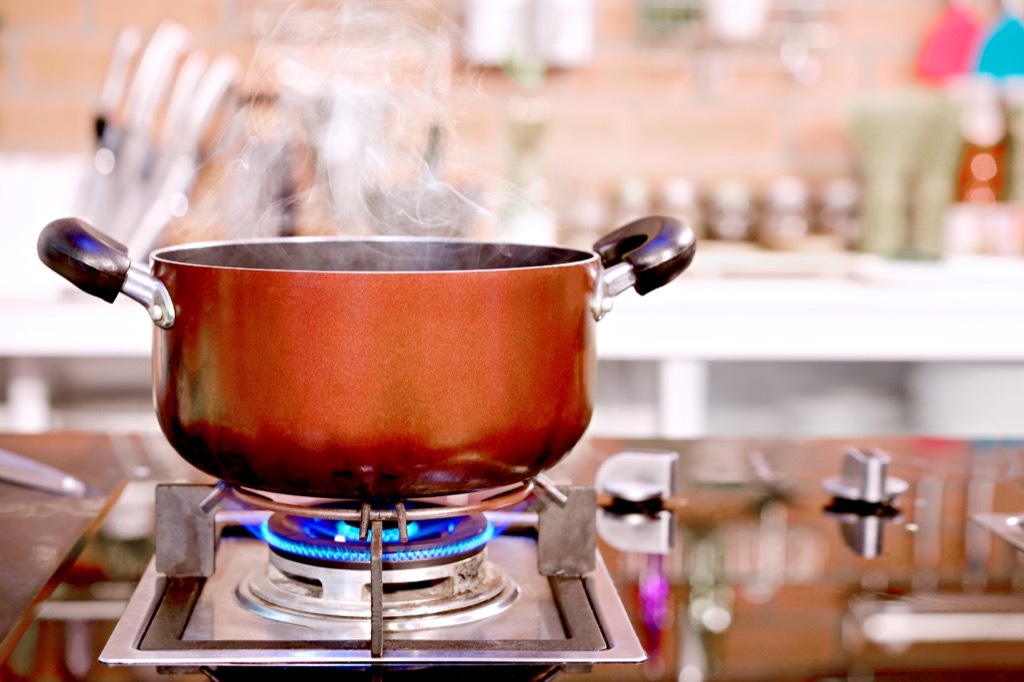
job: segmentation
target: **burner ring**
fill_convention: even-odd
[[[274,553],[298,562],[334,567],[368,567],[371,561],[370,541],[358,540],[358,529],[342,521],[320,518],[298,517],[277,513],[262,522],[257,533],[268,543]],[[450,519],[440,519],[410,522],[409,527],[409,540],[403,543],[398,541],[396,528],[385,529],[382,547],[382,566],[387,567],[399,567],[426,566],[447,563],[479,553],[495,534],[495,529],[481,513]],[[335,511],[328,506],[324,511]]]
[[[488,618],[505,610],[518,600],[520,591],[516,583],[481,552],[445,566],[425,567],[401,567],[384,571],[384,580],[389,589],[384,592],[382,605],[383,627],[386,632],[409,632],[448,625],[465,624]],[[234,595],[244,607],[263,618],[320,628],[325,623],[362,622],[368,629],[371,610],[369,576],[365,569],[313,566],[272,554],[270,565],[257,568],[238,584]]]

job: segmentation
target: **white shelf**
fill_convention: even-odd
[[[747,279],[687,277],[645,298],[629,293],[621,297],[597,329],[599,358],[605,361],[653,363],[654,368],[644,375],[650,393],[598,405],[594,428],[609,433],[632,427],[638,435],[693,437],[705,435],[709,427],[709,361],[806,361],[946,363],[951,372],[931,373],[930,387],[944,386],[951,404],[917,400],[917,414],[934,413],[918,420],[922,425],[953,423],[945,415],[963,413],[958,386],[978,383],[954,363],[1024,363],[1024,261],[971,261],[936,266],[864,268],[856,278]],[[128,300],[109,306],[75,291],[45,298],[0,301],[0,359],[9,358],[7,422],[15,428],[42,429],[60,423],[59,414],[50,409],[45,361],[62,358],[148,358],[153,328],[142,308]],[[803,407],[792,423],[820,422]],[[603,384],[613,392],[623,387],[621,376]],[[833,395],[830,405],[842,402]]]
[[[79,357],[146,357],[150,355],[153,326],[144,310],[135,302],[123,301],[110,305],[83,295],[60,300],[14,301],[0,301],[0,357],[74,358]]]
[[[616,300],[614,309],[598,325],[598,353],[602,359],[633,360],[873,361],[1024,360],[1024,258],[1018,263],[992,261],[991,268],[1005,272],[1002,278],[948,278],[951,266],[921,266],[913,280],[896,281],[853,279],[724,279],[684,278],[643,298],[629,292]],[[148,356],[153,328],[144,311],[131,301],[119,301],[111,306],[76,292],[55,298],[0,300],[0,357],[35,357]]]
[[[644,298],[626,293],[599,326],[598,355],[606,359],[805,361],[810,360],[867,361],[1024,360],[1024,259],[1011,263],[993,261],[993,268],[1013,271],[1002,278],[971,277],[947,278],[952,266],[922,266],[913,281],[849,279],[684,279]]]

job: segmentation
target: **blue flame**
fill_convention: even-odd
[[[271,530],[267,518],[255,530],[255,534],[276,549],[289,554],[326,561],[369,563],[371,559],[369,543],[358,541],[358,528],[353,527],[358,544],[345,543],[342,539],[350,531],[341,531],[342,523],[337,524],[338,542],[327,544],[306,543],[282,537]],[[472,537],[452,543],[420,548],[408,547],[384,551],[381,558],[386,562],[397,562],[427,560],[448,557],[470,552],[483,546],[496,535],[495,527],[488,521],[483,531]],[[431,526],[430,530],[442,528],[450,533],[454,531],[456,525],[451,522],[441,522],[437,524],[419,524],[412,522],[408,527],[410,539],[424,535],[429,530],[422,526]],[[388,529],[383,536],[383,541],[393,543],[398,540],[398,529]]]
[[[360,531],[358,526],[342,521],[338,521],[333,528],[335,532],[334,539],[340,542],[349,541],[361,541],[359,537]],[[396,543],[400,541],[400,536],[399,529],[396,527],[382,530],[382,541],[385,543]],[[412,521],[407,524],[407,529],[408,539],[412,540],[420,536],[420,527],[417,521]]]

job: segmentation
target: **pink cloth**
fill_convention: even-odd
[[[969,7],[956,3],[947,4],[944,12],[932,25],[927,32],[916,65],[916,74],[925,81],[943,83],[952,77],[972,71],[974,64],[983,28],[979,18]]]

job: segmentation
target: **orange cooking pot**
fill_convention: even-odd
[[[182,457],[205,472],[238,486],[290,494],[366,499],[435,496],[501,486],[526,480],[560,461],[580,439],[592,416],[595,364],[595,325],[617,294],[632,286],[642,295],[670,281],[690,264],[695,252],[694,234],[683,224],[665,217],[648,217],[621,228],[595,244],[595,253],[558,247],[413,239],[290,238],[196,244],[155,250],[149,268],[131,261],[125,247],[76,218],[61,219],[44,227],[38,245],[41,260],[83,290],[111,302],[121,292],[145,305],[155,323],[153,359],[156,412],[164,434]]]

